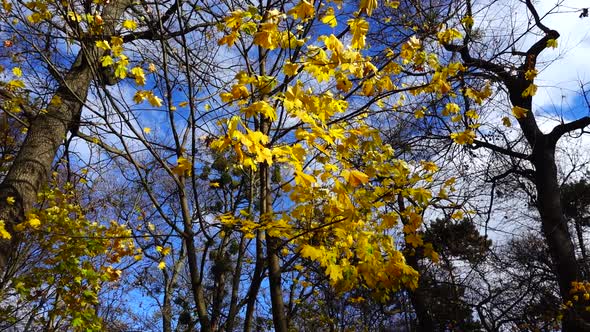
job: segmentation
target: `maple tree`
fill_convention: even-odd
[[[495,57],[476,58],[473,51],[477,36],[471,4],[450,2],[425,8],[414,1],[364,0],[350,5],[339,1],[215,2],[170,1],[158,3],[107,0],[103,1],[31,1],[26,3],[3,1],[1,21],[8,32],[4,47],[10,58],[1,64],[7,73],[1,91],[5,129],[0,202],[0,271],[10,271],[19,257],[14,249],[36,240],[38,248],[53,254],[4,280],[6,285],[33,301],[42,290],[58,294],[48,317],[61,317],[74,329],[100,330],[102,324],[93,305],[97,306],[102,283],[118,281],[123,273],[135,273],[136,282],[158,305],[164,332],[181,325],[206,331],[257,329],[261,299],[268,297],[274,331],[288,331],[300,311],[309,309],[302,300],[317,297],[316,287],[356,304],[370,297],[379,303],[392,303],[406,291],[422,330],[432,329],[434,317],[429,312],[424,262],[439,262],[435,235],[425,236],[425,228],[443,233],[445,228],[423,222],[430,215],[444,215],[447,223],[463,220],[470,212],[455,191],[462,181],[429,159],[438,153],[413,154],[413,143],[390,142],[379,119],[387,118],[411,129],[409,138],[440,136],[453,147],[481,148],[531,163],[538,207],[563,301],[568,301],[573,285],[576,292],[585,289],[559,201],[555,164],[555,144],[562,135],[587,126],[588,118],[557,126],[549,135],[539,131],[532,108],[538,57],[545,49],[557,47],[558,33],[544,26],[530,0],[525,3],[542,35],[527,51],[514,53],[516,65],[495,62]],[[518,122],[526,143],[502,148],[486,140],[485,104],[503,83],[512,104],[510,116]],[[582,302],[564,308],[564,330],[579,328],[584,316]],[[67,180],[49,186],[48,175],[61,164],[66,168]],[[82,142],[91,152],[73,159],[74,142]],[[34,278],[57,275],[44,285]],[[75,239],[62,245],[60,235]],[[58,322],[42,322],[57,330]],[[111,266],[125,260],[126,268]],[[87,198],[75,196],[87,190]],[[43,85],[41,75],[51,78]],[[500,120],[509,127],[510,118]]]

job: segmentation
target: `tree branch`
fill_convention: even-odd
[[[565,134],[572,131],[585,128],[590,125],[590,116],[586,116],[571,122],[561,124],[553,128],[553,129],[548,135],[549,140],[554,144]]]

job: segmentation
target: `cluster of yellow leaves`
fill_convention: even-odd
[[[583,307],[585,311],[590,312],[590,282],[584,280],[582,281],[572,281],[569,293],[570,299],[561,305],[561,310],[566,311],[575,306],[578,307]]]
[[[111,36],[110,41],[106,40],[99,40],[95,42],[96,47],[104,51],[105,53],[100,59],[101,64],[103,67],[114,66],[114,74],[116,78],[124,79],[127,77],[128,71],[129,58],[123,54],[123,39],[118,36]],[[143,77],[143,84],[145,84],[145,77]],[[141,71],[140,75],[143,76],[143,71]],[[136,81],[137,83],[142,82],[142,80]],[[140,69],[139,67],[135,67]]]
[[[130,230],[114,221],[104,224],[87,220],[82,209],[75,201],[75,196],[72,192],[53,189],[39,194],[41,208],[28,211],[26,221],[16,226],[15,230],[21,238],[26,238],[37,246],[42,261],[25,274],[21,275],[14,279],[13,285],[21,295],[29,300],[35,300],[35,293],[30,290],[42,291],[50,290],[56,294],[65,305],[56,307],[48,314],[69,320],[75,331],[102,330],[101,322],[95,310],[98,300],[98,293],[107,282],[117,281],[122,273],[115,265],[136,252]]]
[[[440,43],[443,44],[447,44],[451,43],[454,39],[461,39],[462,35],[458,30],[454,28],[449,28],[451,29],[446,29],[439,32],[438,31],[437,37]]]
[[[396,88],[392,76],[401,73],[404,64],[423,71],[428,66],[434,70],[432,83],[416,88],[417,93],[435,92],[446,95],[451,89],[448,79],[466,70],[459,62],[441,66],[436,55],[426,53],[419,38],[413,37],[402,45],[398,64],[394,50],[386,53],[390,61],[380,70],[361,52],[365,47],[369,23],[359,14],[347,21],[351,38],[349,47],[333,34],[321,36],[315,41],[296,41],[301,48],[301,57],[284,62],[283,73],[289,77],[305,74],[305,81],[288,79],[280,93],[273,90],[280,77],[262,77],[242,72],[237,74],[230,90],[220,94],[221,100],[229,105],[237,105],[240,113],[221,122],[223,132],[211,145],[213,149],[234,154],[240,167],[256,170],[259,164],[279,164],[281,170],[291,178],[280,186],[293,205],[288,213],[258,217],[225,215],[219,218],[224,226],[244,233],[246,237],[254,237],[257,231],[266,231],[269,236],[286,239],[302,256],[320,263],[334,286],[343,291],[364,285],[377,290],[381,296],[404,287],[416,288],[418,273],[407,264],[398,244],[393,241],[394,234],[403,234],[406,248],[424,247],[427,256],[436,261],[437,256],[432,247],[425,243],[419,234],[424,211],[436,202],[442,205],[452,187],[451,181],[439,188],[438,193],[433,192],[432,181],[438,169],[432,162],[407,162],[397,159],[391,146],[383,143],[378,133],[360,118],[347,121],[337,119],[348,111],[348,102],[342,98],[342,92],[365,97],[390,92]],[[303,0],[283,14],[273,9],[261,15],[255,10],[231,12],[225,19],[225,34],[218,43],[232,47],[239,36],[250,35],[252,44],[271,50],[283,46],[283,36],[297,36],[299,32],[281,31],[282,27],[296,24],[278,24],[285,20],[306,21],[316,13],[311,1]],[[289,142],[272,142],[268,132],[261,132],[253,123],[261,120],[273,126],[278,119],[296,124]],[[464,116],[474,122],[480,117],[474,109],[461,114],[458,104],[450,103],[443,111],[454,118]],[[371,15],[377,7],[376,0],[362,0],[358,12]],[[492,93],[488,84],[482,91],[471,89],[470,97],[480,103]],[[335,7],[325,9],[323,24],[337,24]],[[450,29],[441,33],[440,38],[446,42],[461,37],[456,30]],[[334,83],[332,89],[312,89],[306,85],[327,82]],[[471,130],[457,137],[458,141],[472,141],[475,133]],[[401,200],[409,206],[402,209],[393,209]],[[387,5],[396,8],[399,1],[387,1]]]
[[[135,93],[135,94],[133,98],[134,102],[139,104],[145,100],[147,100],[150,104],[151,105],[155,107],[161,107],[162,105],[162,100],[158,97],[154,95],[152,91],[148,90],[140,90]]]
[[[5,239],[9,240],[12,238],[11,234],[7,231],[5,227],[6,225],[4,220],[0,220],[0,239]]]
[[[192,164],[189,160],[182,156],[177,159],[177,165],[171,168],[172,172],[177,175],[180,176],[190,176],[192,172]]]

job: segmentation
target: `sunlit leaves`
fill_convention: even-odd
[[[342,171],[341,175],[345,180],[347,183],[353,187],[356,187],[363,184],[366,184],[369,180],[368,176],[364,173],[360,171],[356,170],[346,170]]]
[[[257,45],[271,50],[277,48],[280,40],[280,34],[278,28],[276,24],[272,22],[261,23],[259,30],[254,34],[254,38],[253,42]]]
[[[373,11],[376,9],[378,5],[378,1],[376,0],[361,0],[359,5],[359,9],[360,11],[365,13],[369,16],[371,16]]]
[[[258,101],[253,103],[247,107],[240,109],[248,117],[255,116],[261,114],[268,118],[272,121],[276,120],[276,112],[273,107],[269,105],[266,101]]]
[[[313,17],[315,13],[315,9],[313,5],[313,4],[306,0],[301,0],[299,3],[290,10],[288,12],[289,15],[293,16],[294,19],[306,20]]]
[[[161,107],[162,105],[162,100],[153,93],[152,91],[148,90],[140,90],[135,93],[135,94],[133,98],[134,102],[139,104],[140,103],[146,100],[153,106],[156,107]]]
[[[441,44],[448,44],[455,39],[459,39],[463,37],[462,36],[461,33],[456,29],[452,28],[451,29],[447,29],[439,32],[437,35],[438,39]]]
[[[356,18],[348,20],[348,25],[352,34],[351,47],[355,49],[361,49],[365,47],[366,41],[366,35],[368,31],[369,27],[369,23],[361,18]]]
[[[146,81],[145,73],[141,67],[133,67],[130,72],[134,79],[137,85],[141,86],[145,85]]]
[[[96,47],[97,47],[104,50],[110,50],[111,48],[111,47],[108,41],[104,40],[99,40],[95,42]]]
[[[333,28],[337,26],[337,21],[333,7],[328,7],[323,15],[321,19],[321,22],[328,25]]]
[[[136,29],[137,29],[138,26],[136,21],[132,20],[124,20],[122,24],[123,27],[127,29],[132,31]]]
[[[462,145],[472,144],[475,138],[475,132],[471,130],[466,130],[462,132],[451,133],[450,137],[455,141],[455,143]]]
[[[184,157],[178,157],[176,166],[172,167],[171,169],[173,173],[179,176],[190,176],[192,172],[192,164],[189,160]]]

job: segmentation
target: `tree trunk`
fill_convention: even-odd
[[[544,147],[535,149],[532,156],[536,171],[535,183],[537,191],[537,207],[541,217],[542,230],[551,255],[562,299],[566,302],[569,298],[572,282],[581,280],[581,271],[575,255],[575,250],[561,204],[559,185],[557,179],[557,171],[555,161],[555,145],[544,146],[545,140],[538,139],[537,144]],[[563,331],[590,331],[590,326],[582,308],[574,308],[565,315],[563,322]]]
[[[78,126],[82,107],[87,97],[90,85],[95,76],[93,69],[103,52],[91,43],[82,47],[78,54],[75,62],[64,76],[54,96],[55,100],[61,100],[61,103],[53,103],[48,106],[46,112],[38,114],[31,123],[26,137],[13,163],[0,187],[0,220],[4,220],[8,231],[12,233],[14,225],[23,221],[25,214],[36,202],[38,193],[47,182],[49,173],[57,152],[68,131]],[[114,1],[110,4],[105,5],[102,14],[105,24],[103,28],[105,36],[113,35],[115,29],[115,25],[126,9],[130,2],[126,1]],[[5,272],[10,258],[19,242],[19,238],[15,236],[11,241],[0,239],[0,271]],[[11,205],[6,202],[6,197],[15,197],[15,203]]]

